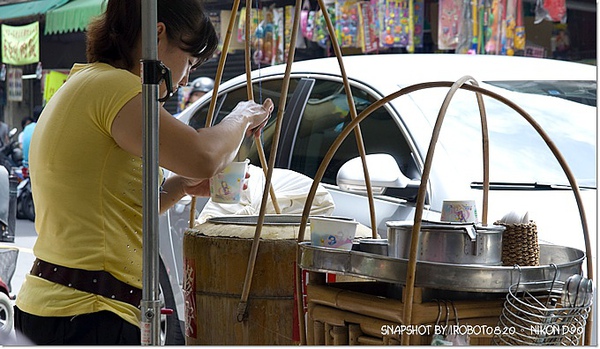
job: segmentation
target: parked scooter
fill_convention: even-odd
[[[16,187],[16,218],[23,219],[35,220],[35,215],[30,180],[28,173],[28,169],[22,166],[23,158],[23,153],[15,136],[18,130],[14,128],[9,131],[9,138],[10,142],[0,147],[0,165],[4,166],[10,175],[11,180],[16,180],[18,184]],[[0,192],[0,200],[4,199]]]
[[[35,221],[35,214],[33,198],[31,188],[31,184],[29,175],[28,168],[22,166],[21,171],[23,178],[19,183],[17,187],[17,199],[16,218],[21,219],[28,219],[31,221]]]
[[[0,164],[6,168],[9,173],[14,173],[14,168],[17,169],[22,166],[23,156],[22,150],[19,145],[18,141],[15,137],[17,133],[17,128],[14,128],[9,131],[9,142],[3,145],[0,149]]]

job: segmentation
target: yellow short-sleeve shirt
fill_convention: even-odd
[[[139,76],[103,63],[74,65],[66,82],[54,95],[43,110],[31,140],[30,157],[30,168],[33,195],[36,207],[36,229],[38,236],[34,249],[36,257],[55,264],[87,270],[106,270],[119,280],[137,287],[142,288],[142,160],[120,148],[111,136],[111,125],[120,109],[135,96],[141,93],[141,81]],[[67,316],[104,310],[113,311],[129,322],[139,326],[140,311],[131,305],[59,285],[28,274],[15,303],[24,311],[40,316]]]

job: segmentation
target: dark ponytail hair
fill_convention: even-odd
[[[106,11],[91,22],[87,29],[86,55],[88,62],[102,62],[121,68],[129,70],[135,66],[135,55],[132,49],[141,37],[141,0],[108,0]],[[204,11],[200,0],[157,0],[157,21],[165,24],[167,35],[170,41],[178,43],[179,47],[200,60],[197,66],[211,58],[218,46],[218,38],[214,27],[209,18]]]

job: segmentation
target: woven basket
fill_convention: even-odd
[[[505,230],[502,237],[502,261],[504,266],[512,266],[516,265],[523,266],[539,266],[539,261],[540,253],[538,239],[536,222],[507,224],[499,222],[499,221],[494,224],[504,226]]]

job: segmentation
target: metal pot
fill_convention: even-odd
[[[366,238],[359,240],[359,249],[360,251],[374,254],[388,256],[388,239],[380,239]]]
[[[496,225],[484,226],[472,223],[437,222],[423,221],[421,225],[419,241],[417,252],[417,260],[423,261],[458,264],[502,265],[502,237],[505,227]],[[386,223],[388,228],[388,256],[403,259],[409,259],[410,247],[413,221],[391,221]]]

